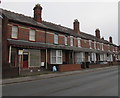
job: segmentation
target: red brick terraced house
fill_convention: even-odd
[[[52,66],[54,65],[57,67],[58,71],[78,70],[82,68],[82,65],[87,65],[87,61],[90,65],[90,66],[100,64],[105,64],[111,62],[115,62],[119,60],[120,60],[119,50],[118,46],[112,43],[112,37],[109,37],[109,41],[105,40],[100,35],[100,30],[98,29],[95,30],[95,36],[80,31],[80,24],[79,22],[76,18],[73,23],[73,29],[72,29],[48,22],[42,20],[41,13],[42,15],[42,8],[38,3],[34,8],[34,17],[29,17],[24,15],[1,9],[1,13],[0,18],[2,21],[2,65],[3,77],[8,77],[18,75],[23,72],[40,72],[42,66],[44,69],[51,70]]]

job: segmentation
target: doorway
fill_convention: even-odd
[[[24,53],[23,54],[23,68],[28,68],[28,58],[29,54],[30,53],[26,52]]]

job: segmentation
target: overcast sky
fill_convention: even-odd
[[[78,19],[80,23],[80,30],[87,33],[94,35],[95,35],[95,29],[98,28],[100,29],[101,33],[101,37],[104,37],[104,39],[108,40],[110,35],[111,36],[113,37],[113,43],[118,44],[118,2],[114,1],[110,2],[96,2],[98,1],[92,2],[41,2],[37,1],[31,2],[33,1],[27,2],[11,2],[3,1],[1,7],[8,10],[9,10],[29,16],[33,17],[33,9],[35,5],[35,4],[40,3],[43,8],[42,13],[42,18],[43,20],[57,24],[59,24],[66,27],[73,28],[73,23],[74,19]]]

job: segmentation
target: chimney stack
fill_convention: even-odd
[[[34,9],[34,20],[41,23],[42,21],[42,16],[41,18],[42,10],[42,6],[41,8],[40,4],[38,4],[34,7],[33,11]]]
[[[104,40],[104,37],[102,37],[102,40]]]
[[[73,24],[73,28],[76,33],[80,34],[79,23],[80,22],[76,19],[75,19]]]
[[[95,30],[96,34],[96,37],[100,39],[100,30],[98,29]]]
[[[112,42],[112,37],[110,36],[109,38],[109,42],[113,43]]]

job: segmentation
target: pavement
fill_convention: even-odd
[[[19,77],[17,78],[3,79],[1,84],[0,85],[4,85],[16,83],[26,82],[31,81],[45,79],[51,78],[64,76],[71,75],[79,74],[91,72],[96,71],[105,70],[113,67],[114,68],[118,66],[111,66],[109,67],[96,68],[92,69],[87,69],[75,71],[63,72],[56,72],[48,74],[45,74],[33,76]]]

